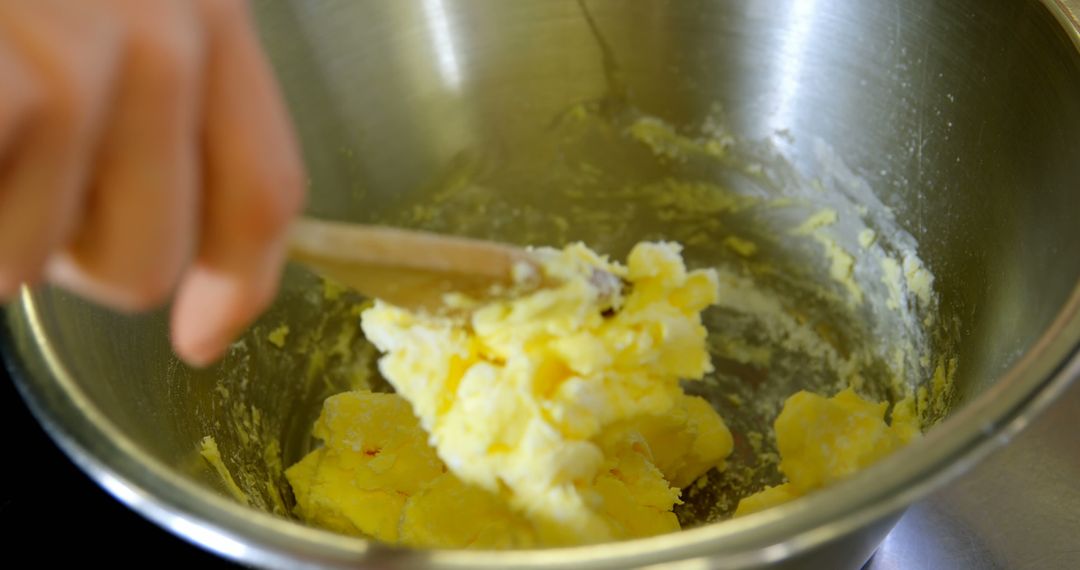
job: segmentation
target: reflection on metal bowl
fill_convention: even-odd
[[[730,471],[712,476],[678,511],[686,531],[649,539],[562,550],[499,552],[410,552],[309,528],[291,520],[292,497],[281,471],[311,448],[310,427],[325,396],[358,386],[387,389],[374,370],[375,352],[359,333],[354,307],[362,301],[291,269],[275,307],[211,370],[191,371],[172,358],[162,315],[120,318],[55,290],[28,291],[6,311],[4,324],[25,396],[61,446],[111,493],[175,532],[231,558],[265,566],[326,565],[502,567],[563,565],[608,567],[678,561],[707,567],[769,564],[857,567],[869,557],[905,507],[968,466],[1026,422],[1072,380],[1061,373],[1080,343],[1080,227],[1076,180],[1080,179],[1080,5],[1071,0],[976,0],[952,2],[666,1],[421,0],[396,2],[256,2],[263,35],[297,121],[312,177],[310,214],[329,218],[393,224],[529,244],[558,246],[577,239],[619,258],[639,239],[679,240],[691,265],[719,268],[723,301],[706,315],[716,373],[692,388],[711,400],[741,439]],[[847,383],[883,400],[921,389],[926,438],[846,482],[772,511],[726,522],[737,498],[779,479],[768,459],[769,425],[784,398],[801,387],[830,392]],[[221,455],[220,474],[199,455],[204,436],[213,436]]]

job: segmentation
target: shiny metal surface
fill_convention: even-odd
[[[1080,424],[1080,383],[1074,383],[1067,392],[1008,445],[995,453],[969,473],[909,509],[875,555],[865,570],[903,570],[914,568],[925,570],[1037,568],[1049,570],[1068,570],[1080,565],[1080,496],[1080,440],[1075,436]],[[1080,373],[1078,362],[1073,373]]]
[[[264,566],[416,566],[426,563],[451,567],[681,565],[858,567],[867,559],[905,507],[971,466],[1057,397],[1074,377],[1080,334],[1080,193],[1080,34],[1077,0],[858,1],[850,0],[587,0],[440,0],[343,2],[256,2],[262,32],[298,124],[312,177],[310,214],[330,218],[393,223],[509,241],[555,243],[581,239],[616,256],[640,238],[690,239],[700,230],[707,239],[686,251],[694,263],[741,267],[738,257],[716,245],[722,236],[744,231],[760,240],[770,267],[755,266],[774,294],[788,294],[803,319],[825,323],[822,335],[852,353],[867,349],[868,391],[890,397],[886,370],[911,386],[928,386],[931,372],[917,362],[900,370],[874,349],[916,339],[932,358],[956,357],[958,365],[946,420],[910,448],[844,484],[770,512],[652,539],[578,549],[507,553],[405,552],[304,527],[288,519],[289,497],[280,471],[310,446],[306,433],[324,397],[364,382],[375,358],[348,314],[356,298],[326,296],[311,276],[291,271],[278,303],[216,368],[190,371],[171,358],[162,315],[123,319],[52,290],[29,292],[5,311],[4,326],[26,398],[59,443],[108,490],[161,525],[225,556]],[[860,256],[855,276],[868,292],[862,308],[852,309],[841,286],[829,281],[821,253],[801,246],[784,224],[826,205],[879,230],[881,242],[899,250],[912,244],[935,277],[934,327],[890,327],[879,279]],[[804,370],[740,367],[719,357],[722,384],[737,392],[762,383],[769,399],[804,385],[824,389],[838,381],[823,364],[792,351]],[[740,199],[805,201],[795,213],[773,216],[756,205],[730,213],[702,192],[674,206],[656,188],[667,180],[722,185]],[[216,437],[249,505],[230,498],[197,453],[204,435]],[[662,153],[626,136],[644,117],[670,126]],[[763,410],[722,410],[740,431],[762,426],[777,402],[769,401]],[[285,322],[292,331],[283,350],[269,342],[267,333]],[[838,223],[836,241],[855,239]],[[722,328],[728,313],[715,313],[713,323]]]

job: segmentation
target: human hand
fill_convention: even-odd
[[[271,71],[261,52],[245,0],[0,0],[0,302],[16,294],[21,283],[49,282],[121,311],[143,311],[163,304],[175,293],[170,324],[175,352],[191,364],[206,365],[219,357],[228,345],[273,299],[284,260],[284,238],[288,224],[303,204],[304,173],[292,128]]]

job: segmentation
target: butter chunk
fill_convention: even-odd
[[[596,506],[599,482],[609,491],[616,482],[598,479],[610,459],[596,439],[609,427],[673,413],[691,417],[679,379],[699,379],[712,369],[700,312],[717,301],[718,279],[713,270],[687,271],[676,243],[641,243],[630,252],[626,266],[610,262],[579,243],[560,250],[542,248],[534,251],[546,274],[560,284],[517,299],[493,303],[476,310],[468,323],[411,313],[379,301],[361,317],[365,335],[384,353],[379,368],[400,395],[411,403],[441,460],[461,480],[495,493],[505,491],[511,506],[533,518],[552,521],[584,542],[608,541],[618,535]],[[711,433],[717,442],[686,436],[688,457],[667,467],[680,484],[721,461],[730,450],[730,436],[717,415],[707,419],[693,403],[695,423],[683,422],[684,428]],[[615,299],[605,298],[590,279],[598,269],[627,281],[626,293],[615,292]],[[611,304],[618,308],[613,313],[602,310]]]
[[[910,400],[901,401],[894,408],[891,425],[885,421],[887,403],[875,403],[864,399],[848,388],[829,398],[801,390],[788,399],[774,424],[780,458],[779,468],[789,482],[765,490],[740,501],[736,512],[738,516],[773,506],[835,483],[895,452],[918,436],[919,430]]]
[[[398,522],[407,498],[445,471],[444,466],[430,447],[407,402],[394,395],[363,392],[348,392],[328,398],[312,433],[325,444],[285,471],[295,493],[297,515],[313,524],[348,534],[360,534],[390,542],[398,540]]]

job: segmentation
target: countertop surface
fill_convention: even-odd
[[[1075,382],[1069,392],[1007,446],[938,493],[912,507],[868,565],[867,570],[1035,569],[1048,570],[1080,568],[1080,382]],[[141,518],[99,488],[64,456],[35,422],[0,365],[0,401],[5,425],[10,425],[9,450],[0,473],[0,533],[9,551],[32,549],[39,565],[104,562],[122,567],[150,562],[144,552],[150,552],[154,563],[163,560],[201,568],[236,567],[192,546]]]

